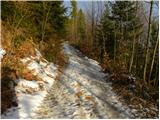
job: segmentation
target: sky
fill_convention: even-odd
[[[80,8],[84,9],[86,5],[86,3],[87,5],[89,1],[78,1],[77,4],[78,4],[78,8]],[[68,0],[66,1],[64,1],[64,5],[67,7],[70,7],[70,1]]]
[[[88,8],[87,7],[89,3],[91,0],[85,1],[87,0],[82,1],[84,0],[77,0],[78,7],[80,10],[80,8],[84,10]],[[155,5],[154,4],[153,11],[153,15],[155,16],[159,16],[159,8]],[[64,5],[67,7],[71,7],[70,4],[70,0],[64,0]],[[148,6],[149,4],[145,7],[147,7],[147,9],[150,7]],[[99,1],[100,1],[101,0],[99,0]]]

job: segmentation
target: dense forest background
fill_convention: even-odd
[[[80,50],[86,55],[100,62],[104,71],[111,74],[111,79],[120,85],[128,85],[133,94],[142,98],[154,101],[158,100],[159,88],[159,22],[159,18],[153,15],[153,7],[159,8],[158,1],[143,2],[143,1],[94,1],[90,2],[87,9],[85,10],[78,8],[77,1],[71,1],[71,7],[65,7],[62,1],[42,2],[35,1],[13,2],[1,1],[1,18],[2,40],[2,47],[9,53],[2,60],[2,95],[7,93],[9,97],[13,95],[8,91],[8,81],[5,80],[5,73],[14,73],[17,75],[12,75],[13,79],[20,76],[25,77],[23,69],[25,67],[19,62],[19,59],[29,55],[35,54],[34,49],[35,47],[39,49],[45,57],[48,60],[60,65],[65,65],[64,55],[61,51],[61,42],[67,41]],[[147,9],[144,5],[145,3],[149,6],[147,13],[143,12]],[[3,106],[4,110],[9,106]],[[1,99],[7,99],[6,97]]]
[[[119,1],[114,2],[106,1],[108,2],[96,1],[92,1],[86,10],[78,9],[76,1],[71,1],[71,16],[69,20],[68,29],[68,35],[67,39],[84,53],[91,57],[100,62],[106,72],[112,73],[112,79],[116,80],[120,80],[118,84],[128,84],[134,82],[127,79],[127,75],[136,77],[134,83],[139,89],[136,94],[140,94],[144,97],[149,97],[149,93],[155,96],[158,92],[159,76],[158,72],[159,66],[158,45],[159,37],[159,24],[157,16],[153,15],[153,7],[159,7],[157,2],[146,2],[138,1],[134,2],[128,1],[123,2]],[[145,5],[149,6],[148,8],[144,7]],[[143,12],[147,10],[149,12]]]

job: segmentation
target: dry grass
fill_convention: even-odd
[[[16,96],[14,86],[11,87],[10,84],[11,82],[14,83],[14,80],[20,77],[25,79],[28,80],[36,80],[41,81],[41,79],[31,73],[35,72],[27,69],[26,65],[25,65],[19,60],[22,58],[31,56],[35,56],[35,48],[38,48],[39,44],[40,46],[40,50],[43,56],[49,61],[59,65],[59,71],[58,75],[56,79],[59,79],[68,60],[68,59],[61,50],[61,41],[56,37],[51,37],[51,39],[47,39],[42,42],[41,44],[39,43],[35,45],[32,38],[28,38],[24,35],[26,35],[25,30],[24,28],[17,28],[16,30],[10,25],[6,23],[2,22],[2,48],[6,50],[6,53],[1,61],[2,72],[1,77],[1,90],[2,102],[1,100],[2,105],[1,107],[2,113],[15,104],[17,104],[12,101],[14,96],[15,98]],[[20,41],[16,42],[17,38]],[[15,43],[17,43],[16,45],[15,47]]]
[[[13,45],[13,41],[15,36],[13,33],[13,29],[5,24],[2,24],[2,49],[3,47],[6,51],[6,53],[1,61],[1,68],[2,66],[1,73],[1,107],[2,113],[4,112],[9,108],[14,105],[16,105],[18,104],[14,101],[13,100],[14,97],[16,97],[15,88],[14,89],[15,85],[14,80],[20,77],[24,77],[27,79],[33,79],[34,77],[34,76],[26,72],[25,74],[24,71],[26,67],[26,66],[23,65],[20,60],[21,58],[32,55],[33,57],[35,54],[34,47],[33,43],[31,39],[27,39],[20,44],[19,45],[18,47],[14,47]],[[19,28],[19,32],[15,33],[18,34],[23,34],[23,33]]]

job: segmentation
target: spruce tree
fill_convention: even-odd
[[[71,13],[71,20],[72,22],[71,21],[72,27],[72,38],[73,36],[72,40],[73,38],[76,44],[77,42],[77,1],[73,0],[72,2],[71,0],[71,10],[72,8]]]
[[[113,34],[113,23],[110,19],[110,12],[109,7],[107,2],[105,5],[105,9],[98,25],[97,26],[96,34],[96,38],[98,42],[98,44],[100,51],[100,61],[102,64],[104,56],[106,52],[110,55],[111,59],[113,57],[114,41],[112,36]]]
[[[65,8],[62,1],[53,1],[51,4],[50,22],[55,32],[56,33],[62,36],[63,38],[65,35],[65,31],[66,33],[65,27],[65,23],[67,19],[66,15],[65,15],[67,8]]]
[[[85,30],[85,25],[86,27],[85,23],[86,25],[85,20],[85,16],[81,8],[78,13],[78,21],[77,19],[78,23],[77,25],[78,29],[77,27],[78,30],[77,30],[79,37],[79,41],[78,41],[80,45],[82,42],[84,42],[84,40],[86,36],[85,33],[86,35]]]
[[[135,52],[135,48],[136,40],[141,33],[142,30],[141,29],[142,25],[139,20],[136,14],[137,14],[137,6],[136,2],[126,1],[114,1],[116,2],[111,2],[112,11],[112,15],[111,18],[114,22],[117,29],[117,33],[116,37],[117,41],[117,48],[119,52],[120,59],[124,60],[125,63],[128,67],[130,72],[132,67]]]

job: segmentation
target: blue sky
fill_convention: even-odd
[[[80,8],[84,10],[86,9],[89,3],[89,1],[78,0],[80,1],[77,0],[78,6],[78,8]],[[155,5],[154,4],[153,11],[153,15],[155,16],[159,16],[159,8]],[[70,0],[64,0],[64,4],[66,7],[70,7]],[[149,6],[146,7],[149,8]],[[90,0],[90,1],[91,1],[92,0]]]
[[[88,4],[88,1],[78,1],[78,8],[80,8],[84,9],[86,4]],[[66,1],[64,1],[64,5],[67,7],[71,6],[70,5],[70,1],[68,0]]]

